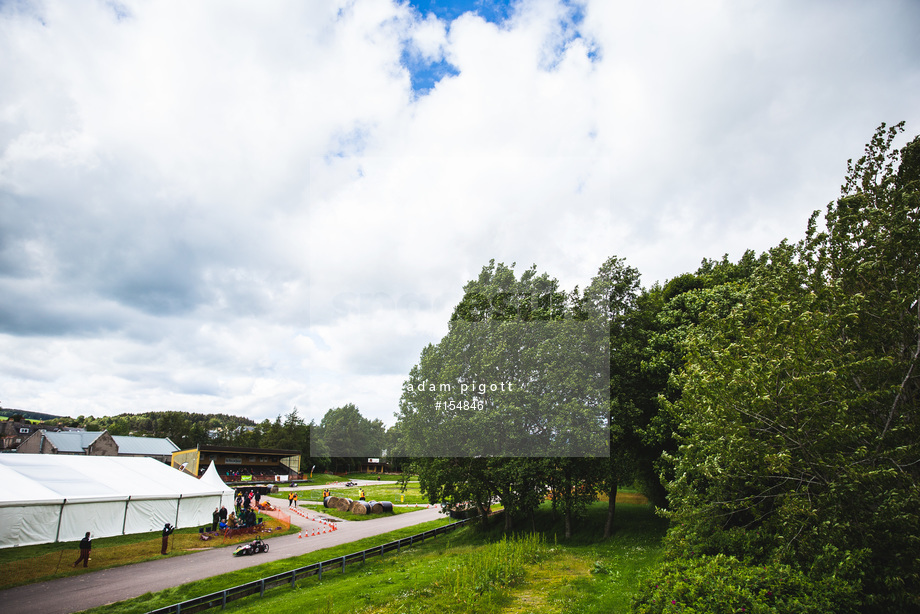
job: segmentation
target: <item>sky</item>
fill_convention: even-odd
[[[425,344],[438,342],[463,288],[491,260],[546,272],[568,289],[586,286],[604,261],[615,255],[640,271],[644,287],[696,269],[703,258],[738,257],[803,237],[808,216],[838,196],[848,159],[858,157],[879,123],[908,122],[899,146],[920,131],[920,2],[724,1],[631,3],[608,0],[434,1],[354,0],[228,1],[9,0],[0,2],[0,406],[76,417],[172,410],[240,415],[259,421],[290,413],[319,422],[326,410],[353,402],[365,416],[393,424],[403,383]]]

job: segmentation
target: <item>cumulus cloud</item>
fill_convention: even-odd
[[[317,421],[329,407],[355,402],[366,415],[392,422],[401,383],[425,344],[438,341],[464,286],[491,258],[524,268],[534,263],[569,287],[584,285],[611,254],[627,258],[648,284],[695,268],[702,258],[735,257],[801,236],[808,214],[835,196],[849,157],[857,156],[878,122],[905,120],[917,132],[919,83],[916,3],[670,3],[656,11],[620,2],[529,0],[502,3],[363,0],[270,3],[62,2],[0,4],[0,284],[0,377],[4,405],[68,415],[173,409],[235,413],[260,419],[288,412],[293,405]]]

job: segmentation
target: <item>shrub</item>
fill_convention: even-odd
[[[719,554],[714,556],[701,556],[667,563],[660,568],[655,578],[646,583],[640,596],[634,601],[633,611],[639,614],[662,614],[672,612],[718,614],[752,613],[757,614],[822,614],[856,612],[858,588],[832,576],[814,581],[798,570],[788,565],[776,564],[757,566],[745,563],[733,557]]]

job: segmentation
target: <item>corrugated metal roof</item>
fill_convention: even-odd
[[[56,432],[43,430],[42,432],[46,438],[59,452],[70,453],[84,453],[86,448],[94,442],[104,432]],[[34,435],[39,437],[42,435]]]
[[[158,438],[131,436],[112,436],[118,446],[118,450],[119,454],[126,454],[152,456],[157,455],[169,455],[180,449],[172,441],[167,438]]]

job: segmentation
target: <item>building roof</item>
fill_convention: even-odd
[[[180,448],[168,438],[159,438],[132,436],[118,436],[112,435],[113,438],[118,446],[118,453],[123,454],[153,456],[169,456]]]
[[[252,448],[202,444],[197,447],[198,451],[202,453],[218,453],[241,454],[256,454],[282,456],[288,456],[301,455],[301,451],[294,449]],[[196,448],[191,448],[187,450],[182,450],[182,452],[187,452],[195,450]]]
[[[160,438],[129,436],[111,436],[118,447],[118,454],[152,456],[168,456],[179,449],[169,438]],[[42,429],[44,436],[60,453],[84,453],[89,446],[105,432],[76,431],[70,432],[55,432]]]
[[[87,448],[104,432],[59,432],[49,431],[42,429],[42,433],[45,437],[59,452],[72,453],[84,453]]]

